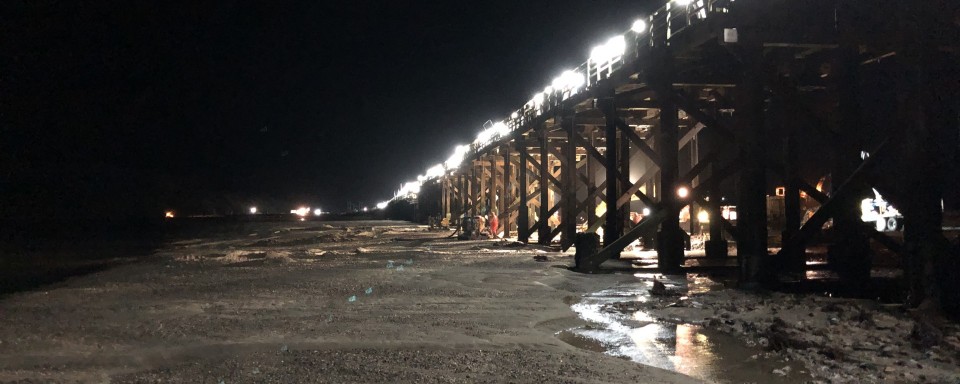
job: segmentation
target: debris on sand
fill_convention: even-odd
[[[548,256],[544,255],[537,255],[533,256],[533,259],[538,262],[548,262],[549,260]]]

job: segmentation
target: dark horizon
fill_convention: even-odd
[[[2,4],[7,37],[4,49],[3,150],[7,158],[0,170],[10,202],[3,207],[5,217],[83,217],[120,218],[160,217],[166,209],[188,214],[230,214],[256,204],[262,212],[284,212],[298,205],[318,206],[327,211],[344,210],[351,204],[371,206],[392,196],[394,189],[450,155],[454,145],[471,142],[486,120],[505,117],[558,74],[583,62],[592,46],[628,28],[632,20],[650,10],[649,2],[611,1],[592,2],[501,2],[432,4],[359,2],[348,4],[289,3],[279,6],[239,2],[156,4],[102,1],[91,4],[45,2]]]

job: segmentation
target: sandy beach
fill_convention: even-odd
[[[561,331],[586,324],[570,307],[583,294],[616,284],[632,275],[580,275],[561,267],[570,261],[551,250],[482,241],[460,241],[444,238],[450,232],[430,232],[424,227],[396,222],[340,223],[249,223],[200,234],[174,234],[159,250],[115,267],[0,299],[0,382],[168,382],[199,383],[276,382],[547,382],[602,383],[629,382],[692,383],[697,379],[571,346],[554,336]],[[548,262],[534,261],[537,254],[548,254]]]

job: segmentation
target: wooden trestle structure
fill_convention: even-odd
[[[831,265],[842,277],[860,281],[869,277],[870,239],[899,252],[923,252],[908,243],[939,236],[940,201],[957,140],[957,59],[956,6],[945,2],[881,2],[825,0],[700,0],[683,7],[668,4],[646,19],[650,27],[641,33],[627,32],[628,49],[617,64],[584,66],[589,82],[573,95],[555,89],[540,105],[528,104],[505,121],[512,132],[472,148],[462,166],[423,188],[436,188],[434,193],[421,193],[420,207],[455,220],[462,215],[482,215],[494,209],[506,236],[547,245],[558,239],[564,249],[573,245],[576,233],[603,230],[601,257],[616,258],[627,245],[640,238],[656,243],[660,271],[680,271],[684,261],[685,234],[677,214],[689,204],[692,222],[700,210],[708,212],[706,258],[727,258],[729,244],[735,244],[741,280],[749,282],[805,268],[805,246],[832,219]],[[860,222],[859,201],[870,194],[870,188],[877,188],[905,214],[907,246]],[[783,217],[768,217],[768,198],[782,185]],[[724,218],[720,211],[724,205],[736,205],[736,221]],[[781,249],[769,252],[767,238],[782,238]],[[630,220],[631,213],[645,210],[650,212],[637,224]],[[802,217],[803,204],[819,206],[810,217]],[[953,147],[935,145],[952,134]],[[690,190],[685,199],[675,192],[683,186]],[[936,15],[936,7],[947,7],[946,17]]]

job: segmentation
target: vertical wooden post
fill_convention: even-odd
[[[587,215],[586,213],[588,227],[591,228],[596,221],[596,212],[597,204],[594,194],[597,189],[596,178],[596,162],[597,160],[588,155],[586,159],[586,168],[588,184],[587,187],[587,192],[588,200],[586,205],[587,209]],[[591,127],[589,130],[588,138],[590,145],[595,147],[595,129]]]
[[[511,169],[511,153],[509,144],[503,146],[501,150],[503,162],[503,185],[499,215],[502,228],[503,228],[504,238],[510,237],[511,231],[511,227],[510,214],[508,210],[515,200],[513,190],[514,186]]]
[[[521,136],[516,142],[517,149],[519,153],[519,166],[517,170],[518,174],[518,189],[520,201],[518,209],[517,227],[518,233],[518,241],[524,243],[529,242],[530,233],[529,212],[529,207],[527,198],[529,185],[527,176],[528,164],[527,159],[529,155],[524,137]]]
[[[499,207],[498,194],[498,185],[500,181],[497,172],[497,156],[492,153],[488,156],[490,165],[490,173],[489,190],[487,199],[489,200],[488,213],[491,214],[499,214],[498,207]]]
[[[728,243],[723,236],[722,217],[722,197],[720,189],[720,180],[714,180],[715,171],[717,170],[716,163],[711,164],[711,183],[709,193],[710,203],[708,209],[711,220],[709,224],[710,238],[705,244],[706,256],[710,258],[726,258],[728,255]]]
[[[618,172],[624,178],[629,180],[631,155],[630,150],[630,141],[624,132],[618,132],[619,136],[619,152],[618,159],[619,167]],[[631,201],[629,198],[626,203],[618,209],[620,217],[618,224],[618,233],[623,234],[625,229],[630,219],[630,209]],[[618,197],[627,194],[633,185],[629,183],[620,182],[619,185]],[[622,128],[623,130],[634,129],[625,125]]]
[[[447,209],[447,202],[449,190],[447,180],[447,176],[445,175],[439,179],[440,187],[440,202],[439,200],[440,208],[440,215],[438,223],[445,217],[448,212]]]
[[[477,171],[476,162],[472,159],[470,159],[471,177],[469,181],[470,185],[469,192],[470,190],[470,216],[477,216],[478,212],[477,191],[479,187],[477,176]]]
[[[478,215],[485,215],[489,208],[489,204],[486,200],[486,192],[488,187],[488,183],[486,175],[485,155],[480,155],[477,160],[476,163],[479,168],[478,176],[479,190],[477,196]]]
[[[848,204],[839,208],[834,215],[834,230],[837,234],[836,241],[828,248],[828,261],[840,277],[848,282],[850,287],[859,287],[870,279],[870,250],[869,241],[859,227],[864,225],[860,218],[860,206],[856,203],[866,196],[867,189],[857,188],[858,198],[849,200]],[[853,48],[839,49],[835,66],[836,70],[833,77],[835,90],[838,94],[839,132],[855,132],[860,125],[860,107],[858,101],[858,82],[856,76],[859,65],[856,52]],[[836,188],[851,175],[860,162],[860,148],[843,144],[837,140],[835,147],[834,166],[832,172],[832,187]]]
[[[538,243],[544,245],[549,245],[551,230],[549,226],[549,214],[550,206],[549,202],[550,181],[548,176],[551,168],[550,164],[548,148],[549,143],[547,135],[547,127],[541,126],[539,132],[539,140],[540,168],[539,172],[540,194],[540,201],[538,235]]]
[[[740,34],[740,42],[742,66],[740,82],[736,85],[734,98],[736,126],[739,132],[740,148],[748,148],[748,158],[743,159],[744,166],[741,172],[739,183],[738,221],[737,228],[740,237],[737,244],[740,279],[741,284],[749,285],[759,283],[761,262],[767,257],[766,177],[765,172],[766,152],[764,143],[764,106],[762,48],[758,37],[744,30]]]
[[[562,151],[566,161],[565,165],[561,172],[561,176],[564,192],[562,197],[563,209],[562,216],[561,247],[565,250],[573,244],[576,233],[576,226],[577,218],[576,209],[577,203],[576,199],[577,185],[577,169],[576,152],[577,146],[572,135],[576,134],[572,111],[565,110],[562,114],[561,121],[561,126],[567,136],[565,145]]]
[[[612,244],[621,234],[619,230],[621,221],[617,205],[620,190],[618,180],[618,173],[617,169],[618,163],[617,120],[615,101],[615,89],[611,88],[602,91],[602,96],[597,100],[605,117],[605,137],[606,141],[605,154],[606,180],[607,184],[605,200],[606,212],[603,241],[605,246]],[[620,258],[618,253],[612,258]]]
[[[785,191],[784,196],[784,207],[785,211],[784,226],[781,236],[781,247],[786,240],[791,238],[799,232],[802,220],[800,203],[799,172],[799,158],[797,136],[797,127],[793,122],[796,117],[792,112],[792,108],[788,107],[780,112],[784,114],[783,125],[785,131],[783,136],[784,184]],[[805,246],[789,250],[785,255],[783,260],[779,260],[787,272],[798,273],[803,271],[805,267]],[[797,101],[781,99],[783,103],[791,103]]]
[[[650,74],[650,81],[656,93],[660,109],[660,132],[655,143],[660,159],[660,181],[659,185],[660,201],[664,214],[657,240],[658,267],[665,273],[677,273],[684,262],[684,234],[679,224],[679,212],[684,202],[680,201],[677,193],[679,174],[679,151],[678,108],[673,99],[674,95],[672,75],[672,57],[668,47],[664,44],[653,48],[654,66]]]

